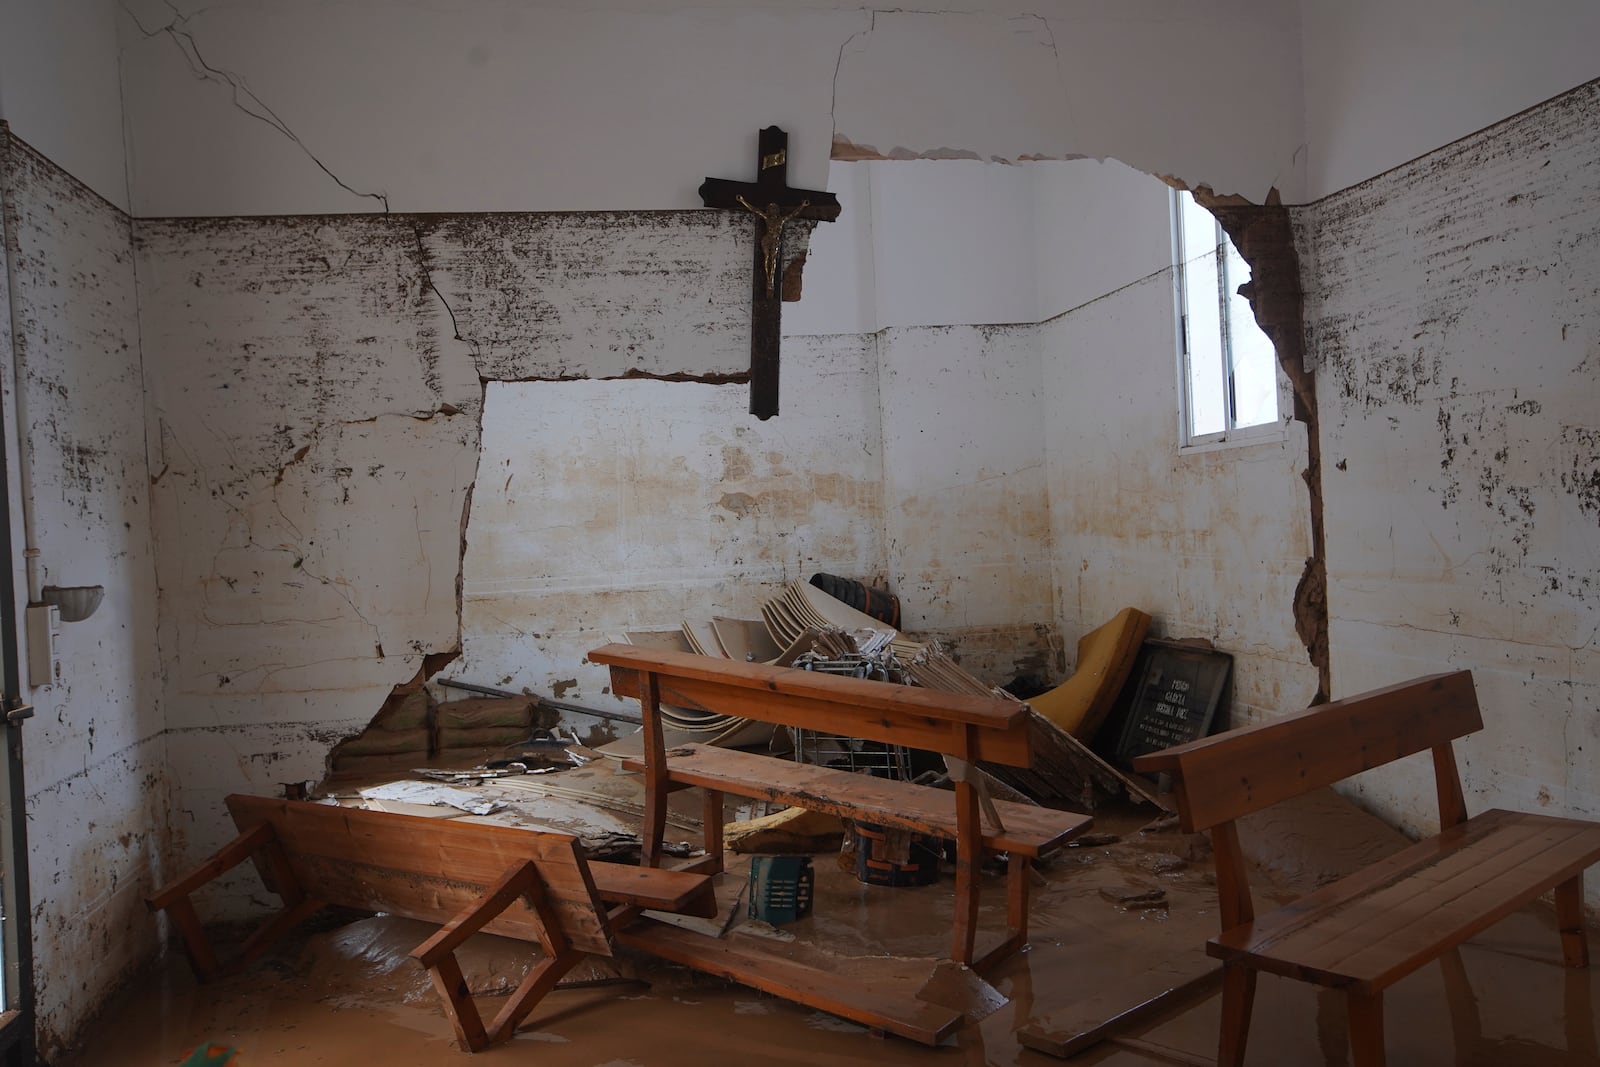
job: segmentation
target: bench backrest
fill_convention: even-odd
[[[306,894],[328,904],[389,913],[441,924],[457,916],[517,864],[533,860],[570,942],[582,951],[610,956],[611,942],[595,887],[576,838],[563,834],[233,794],[225,802],[241,833],[270,822],[288,865]],[[532,909],[519,899],[483,928],[489,932],[537,942],[540,925]],[[257,869],[272,889],[270,865],[257,860]]]
[[[625,644],[610,644],[589,652],[589,660],[611,666],[613,691],[618,695],[643,699],[643,674],[657,677],[662,703],[1021,767],[1031,764],[1027,705],[1015,701],[942,691]]]
[[[1450,741],[1483,728],[1470,670],[1425,677],[1335,701],[1251,727],[1235,730],[1135,758],[1134,767],[1141,772],[1172,774],[1183,828],[1190,833],[1203,830],[1422,750],[1434,750],[1443,821],[1449,823],[1460,817],[1460,788],[1450,750]]]

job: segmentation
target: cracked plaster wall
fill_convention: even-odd
[[[59,647],[65,670],[62,682],[22,691],[37,712],[23,729],[38,1029],[42,1051],[51,1055],[99,1002],[157,949],[157,930],[141,899],[166,869],[168,785],[161,676],[156,640],[157,591],[151,538],[145,414],[129,218],[0,126],[0,184],[3,188],[10,306],[5,326],[5,432],[14,443],[15,394],[23,393],[33,507],[45,585],[104,584],[106,599],[90,619],[62,625]],[[19,456],[8,444],[18,558],[12,560],[19,592],[26,587],[22,571]]]
[[[811,423],[800,412],[759,431],[747,426],[747,388],[631,380],[639,376],[724,378],[747,361],[750,221],[730,214],[646,212],[491,216],[351,216],[141,221],[137,236],[143,331],[158,464],[154,505],[165,606],[162,622],[172,760],[186,773],[175,807],[186,858],[223,840],[220,798],[226,791],[279,792],[284,783],[317,778],[331,743],[364,727],[393,685],[411,679],[425,654],[459,649],[458,581],[469,580],[468,670],[489,683],[514,670],[547,690],[578,667],[587,636],[608,627],[676,625],[684,606],[656,619],[635,602],[624,615],[591,612],[559,620],[571,638],[542,652],[532,645],[507,650],[499,612],[542,632],[554,628],[538,607],[483,604],[513,583],[556,572],[561,547],[526,532],[549,520],[541,498],[527,496],[560,448],[581,458],[555,482],[560,493],[617,503],[607,484],[638,499],[631,544],[670,527],[647,522],[685,484],[712,496],[678,507],[684,525],[654,559],[578,572],[609,582],[642,577],[680,547],[680,577],[730,562],[751,525],[792,523],[788,536],[751,548],[751,586],[800,574],[811,562],[881,566],[874,501],[845,486],[835,501],[821,500],[820,474],[833,471],[852,484],[877,478],[876,423],[852,413],[877,408],[871,368],[861,338],[797,343],[786,389],[823,396]],[[692,468],[690,438],[714,432],[750,435],[755,472]],[[459,561],[474,544],[502,547],[483,571],[463,580]],[[497,396],[486,477],[478,476],[488,382]],[[474,485],[482,481],[488,520],[469,529]],[[649,470],[617,471],[604,457],[631,451]],[[642,395],[661,406],[660,416],[626,406]],[[730,512],[719,499],[751,497]]]
[[[393,685],[415,674],[426,652],[457,647],[457,564],[477,454],[482,391],[468,345],[455,339],[450,315],[429,282],[449,284],[440,268],[425,270],[418,246],[430,239],[421,222],[396,215],[315,218],[139,222],[136,236],[143,333],[155,455],[154,516],[164,605],[161,622],[171,760],[184,770],[174,800],[181,861],[192,859],[226,839],[221,797],[228,792],[281,794],[283,783],[320,778],[328,748],[366,725]]]
[[[1078,0],[1040,5],[974,0],[927,12],[810,2],[522,4],[346,2],[199,3],[132,0],[123,23],[123,69],[136,216],[366,211],[381,205],[404,211],[584,210],[692,208],[701,177],[753,175],[756,129],[775,122],[791,133],[791,184],[820,189],[835,136],[883,155],[1015,160],[1093,154],[1259,198],[1272,186],[1297,192],[1301,127],[1298,16],[1294,6],[1263,0]]]
[[[1600,560],[1600,358],[1600,83],[1591,83],[1552,102],[1296,213],[1305,277],[1308,354],[1319,377],[1334,697],[1449,668],[1472,668],[1487,728],[1457,747],[1470,810],[1497,807],[1599,817],[1600,598],[1595,561]],[[1355,792],[1409,829],[1431,830],[1437,818],[1429,767],[1420,759],[1363,777]]]
[[[570,5],[229,4],[178,21],[166,4],[137,0],[119,33],[136,215],[423,209],[688,206],[702,174],[747,175],[757,126],[775,121],[791,130],[794,184],[822,185],[832,136],[893,156],[1115,155],[1148,169],[1259,196],[1273,182],[1294,200],[1310,139],[1314,191],[1383,166],[1389,142],[1351,143],[1331,121],[1361,113],[1360,94],[1329,78],[1365,53],[1287,5],[1242,2],[1117,4],[970,4],[976,11],[879,13],[808,3]],[[217,793],[314,777],[328,745],[365,722],[391,684],[456,637],[453,574],[476,467],[484,374],[521,378],[741,367],[744,342],[714,328],[695,334],[688,350],[664,351],[606,302],[585,302],[592,270],[572,300],[526,305],[517,273],[532,272],[545,293],[565,293],[568,265],[536,266],[543,246],[481,221],[412,217],[140,223],[143,327],[152,338],[152,429],[163,587],[187,609],[162,612],[172,762],[194,778],[175,798],[187,855],[221,839]],[[55,696],[57,741],[29,762],[45,842],[35,867],[70,886],[40,917],[42,970],[68,952],[62,929],[112,930],[151,863],[165,796],[146,777],[165,768],[148,641],[99,638],[92,683]],[[105,90],[110,6],[4,4],[0,113],[113,202],[124,203],[119,109]],[[1086,399],[1075,355],[1104,345],[1108,327],[1158,323],[1122,303],[1162,288],[1151,281],[1039,327],[1052,538],[1064,543],[1081,483],[1060,480],[1087,441],[1053,416]],[[104,434],[119,467],[103,485],[49,502],[129,510],[138,484],[127,392],[94,400],[92,389],[127,378],[96,363],[106,331],[137,337],[113,294],[115,330],[53,303],[55,333],[99,338],[61,359],[63,377],[89,374],[92,408],[120,418],[73,430]],[[1142,575],[1151,542],[1179,550],[1186,617],[1247,641],[1265,664],[1284,657],[1215,613],[1217,582],[1193,580],[1207,551],[1174,515],[1185,503],[1175,468],[1145,463],[1151,529],[1115,532],[1138,543],[1126,570]],[[1432,100],[1405,120],[1411,152],[1446,138],[1430,131],[1493,119],[1572,65],[1505,63],[1493,93]],[[66,279],[116,294],[128,284],[102,216],[66,233],[45,210],[20,235],[74,249],[51,264],[98,260],[107,269]],[[111,948],[74,990],[53,973],[40,990],[52,1032],[66,1033],[141,944],[135,937]],[[1554,751],[1553,723],[1578,730],[1586,646],[1554,645],[1545,657],[1571,663],[1571,683],[1536,687],[1536,764]],[[1054,559],[1057,615],[1068,638],[1122,603],[1111,584],[1073,578],[1064,549]],[[716,300],[723,278],[745,273],[745,231],[672,264]],[[1525,437],[1506,414],[1508,441],[1552,447],[1575,485],[1590,432],[1579,420]],[[629,225],[612,244],[662,242],[614,276],[649,300],[653,265],[673,242]],[[89,622],[153,633],[154,588],[145,595]],[[134,590],[150,553],[130,512],[125,545],[110,553]],[[1469,770],[1469,788],[1523,789],[1519,757]],[[1453,62],[1461,42],[1432,38],[1382,75]],[[1234,481],[1271,487],[1297,461],[1293,444]],[[1517,20],[1546,44],[1587,39],[1566,21]],[[1400,483],[1363,486],[1361,508],[1384,509],[1410,491]],[[1576,766],[1553,801],[1581,811],[1592,791]],[[1348,218],[1316,244],[1377,238]],[[1386,303],[1350,282],[1326,306]],[[1349,674],[1367,666],[1373,644],[1353,628]],[[588,317],[559,338],[520,324]],[[1301,113],[1297,28],[1305,41],[1308,126]],[[942,342],[906,334],[891,347],[936,353]],[[1289,687],[1246,700],[1295,707]],[[1465,540],[1503,550],[1485,522]],[[1559,522],[1563,542],[1589,547],[1568,517]],[[979,87],[931,109],[925,101],[967,84]],[[60,870],[77,855],[94,856],[95,871]],[[98,707],[93,760],[83,712]],[[108,836],[101,809],[134,828]],[[1244,542],[1265,561],[1273,549],[1255,534]],[[969,356],[999,335],[974,330]],[[1415,412],[1395,412],[1396,424],[1417,432]],[[1501,41],[1475,23],[1461,38]],[[1301,218],[1315,230],[1331,200]],[[1275,520],[1292,532],[1298,505]],[[1373,794],[1388,804],[1409,786]]]

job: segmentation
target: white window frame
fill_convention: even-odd
[[[1195,452],[1285,439],[1285,375],[1274,359],[1276,416],[1273,420],[1244,427],[1234,426],[1236,408],[1232,368],[1231,303],[1229,298],[1246,279],[1230,280],[1227,271],[1227,256],[1221,254],[1223,245],[1229,241],[1219,222],[1213,219],[1215,246],[1218,250],[1218,299],[1225,398],[1225,426],[1223,430],[1197,435],[1192,433],[1191,359],[1185,243],[1182,222],[1182,191],[1173,188],[1169,196],[1169,225],[1172,247],[1178,390],[1178,422],[1180,451]]]

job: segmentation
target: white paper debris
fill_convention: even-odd
[[[505,805],[502,801],[490,800],[464,790],[432,783],[401,781],[365,788],[359,791],[362,797],[376,800],[395,801],[426,805],[451,807],[476,815],[487,815],[503,809]]]

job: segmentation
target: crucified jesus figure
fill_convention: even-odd
[[[756,209],[742,194],[736,200],[747,210],[762,220],[763,226],[760,243],[766,282],[766,298],[774,298],[782,234],[786,223],[810,206],[810,200],[804,200],[790,210],[784,211],[777,203],[769,203],[764,211]]]

